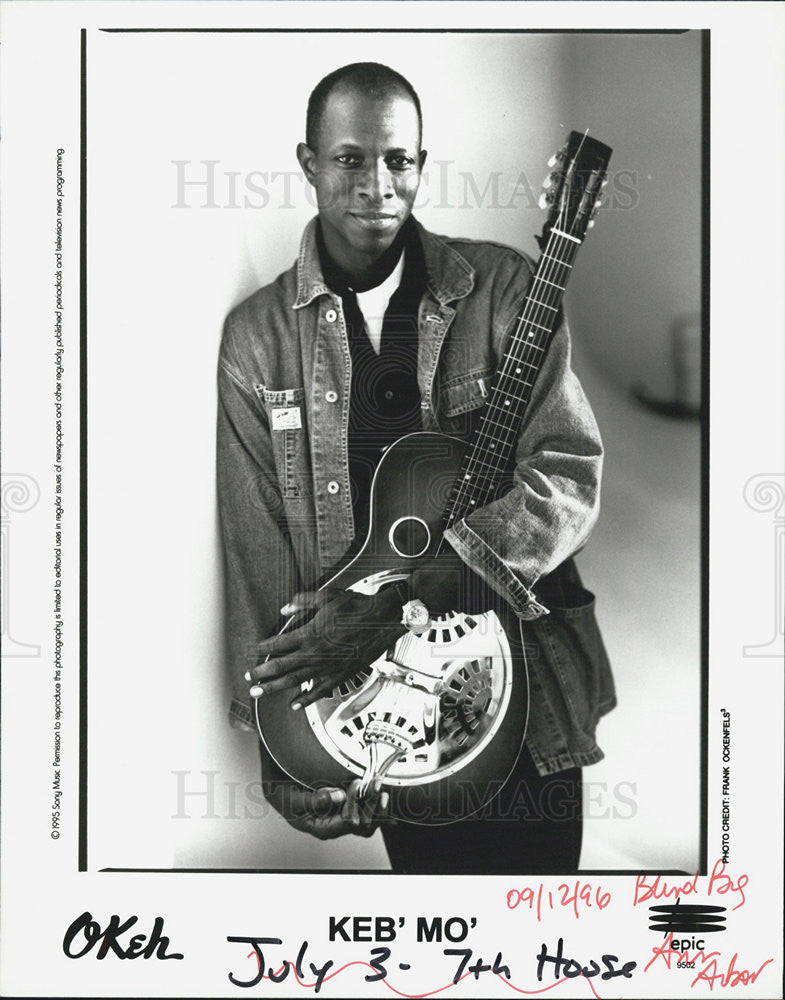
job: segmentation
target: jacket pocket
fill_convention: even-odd
[[[303,387],[283,389],[273,389],[257,383],[254,388],[267,413],[273,450],[282,496],[291,499],[312,495],[313,491],[309,452],[306,432],[305,391]]]
[[[494,371],[489,368],[480,368],[448,380],[440,388],[440,423],[445,431],[460,436],[468,435],[473,429],[479,410],[483,407],[490,392]]]
[[[555,698],[557,715],[566,713],[567,730],[572,731],[579,744],[576,750],[593,748],[597,721],[617,703],[610,665],[595,614],[596,601],[594,595],[583,587],[571,559],[551,576],[557,577],[555,592],[547,593],[549,586],[535,588],[550,611],[548,615],[526,625],[537,644],[542,663],[553,683],[549,685]]]

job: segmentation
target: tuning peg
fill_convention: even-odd
[[[598,200],[596,203],[589,216],[589,220],[587,225],[587,229],[593,228],[597,217],[599,213],[600,204]]]
[[[558,176],[559,176],[557,172],[550,172],[542,182],[542,188],[545,190],[549,190],[554,184],[558,180]]]
[[[560,149],[559,151],[554,154],[549,158],[547,162],[547,166],[553,167],[560,163],[564,161],[565,155],[564,149]]]
[[[541,209],[544,209],[554,204],[555,200],[555,192],[543,191],[538,200],[538,204]]]
[[[607,186],[608,182],[608,178],[606,176],[601,182],[601,188],[603,189]]]

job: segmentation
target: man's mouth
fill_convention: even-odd
[[[363,212],[361,213],[352,213],[352,215],[360,224],[369,228],[378,228],[383,229],[393,224],[396,220],[396,215],[382,212]]]

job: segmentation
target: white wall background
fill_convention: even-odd
[[[605,211],[582,255],[569,298],[578,363],[609,447],[603,518],[580,563],[597,595],[622,703],[599,729],[607,759],[584,773],[597,798],[587,823],[582,866],[696,868],[698,846],[698,429],[641,412],[631,404],[625,387],[638,378],[667,393],[670,323],[698,306],[699,40],[697,36],[490,35],[91,34],[89,39],[90,713],[90,867],[386,867],[381,838],[320,843],[293,832],[276,815],[259,816],[255,739],[229,729],[223,668],[221,566],[214,484],[215,361],[223,318],[230,307],[293,262],[304,223],[313,212],[294,158],[309,90],[325,73],[349,61],[372,59],[389,63],[408,76],[421,95],[431,167],[420,196],[419,218],[437,232],[489,238],[536,252],[533,237],[544,219],[525,194],[527,182],[536,194],[548,159],[569,128],[587,129],[616,148],[613,167],[639,171],[635,209]],[[613,787],[622,780],[636,784],[636,815],[612,819]],[[187,180],[205,179],[205,161],[215,161],[212,198],[203,184],[178,191],[175,161],[184,161]],[[186,790],[203,794],[178,800],[178,780]]]

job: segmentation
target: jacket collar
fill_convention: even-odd
[[[467,296],[474,288],[474,270],[464,258],[441,238],[429,232],[415,219],[416,228],[422,243],[429,289],[437,301],[442,305]],[[305,307],[319,295],[331,293],[322,273],[316,242],[316,216],[307,224],[302,237],[297,266],[297,296],[293,304],[294,309]]]

